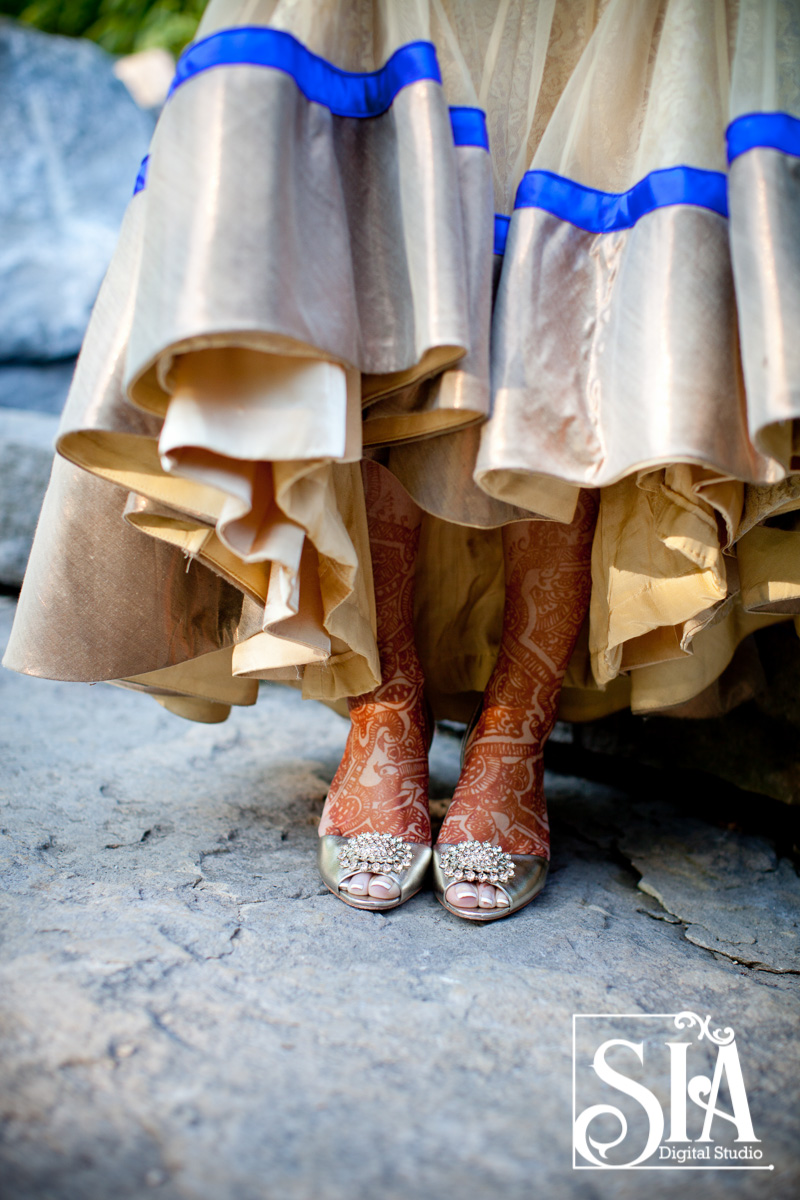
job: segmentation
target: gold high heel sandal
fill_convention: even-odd
[[[420,890],[430,863],[432,852],[429,846],[406,842],[401,838],[379,833],[364,833],[351,837],[324,835],[319,838],[318,857],[318,868],[325,886],[341,900],[352,907],[376,911],[388,910],[403,904]],[[399,896],[383,900],[370,896],[356,896],[342,889],[341,885],[349,878],[361,871],[390,877],[400,889]]]
[[[535,855],[510,855],[490,843],[471,840],[460,843],[440,843],[433,849],[433,868],[434,894],[441,905],[451,913],[466,920],[488,922],[508,916],[530,903],[544,887],[549,867],[548,859]],[[457,882],[490,883],[508,898],[508,905],[489,909],[470,909],[458,907],[448,902],[444,894],[448,888]]]
[[[544,887],[549,867],[548,859],[534,855],[510,855],[490,843],[471,840],[463,843],[438,843],[433,852],[433,869],[434,893],[438,901],[448,911],[467,920],[487,922],[508,916],[530,903]],[[450,886],[463,881],[477,884],[489,883],[501,890],[509,902],[506,906],[489,909],[467,909],[450,904],[444,895]],[[470,741],[476,730],[483,710],[482,697],[475,709],[463,736],[460,759],[463,770]]]
[[[364,832],[353,837],[326,834],[319,838],[317,862],[320,875],[327,888],[343,902],[353,907],[376,911],[388,910],[403,904],[421,889],[431,861],[432,851],[430,846],[405,841],[399,837],[383,833]],[[356,896],[342,889],[341,885],[354,875],[363,872],[387,876],[400,888],[399,896],[388,899],[366,896]],[[426,732],[426,753],[430,751],[434,733],[434,722],[432,710],[426,699],[425,706]]]

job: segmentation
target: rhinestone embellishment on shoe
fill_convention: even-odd
[[[339,862],[346,870],[356,872],[370,872],[376,874],[401,873],[411,865],[413,846],[400,838],[389,834],[366,832],[349,839],[338,855]]]
[[[508,854],[487,841],[482,843],[473,840],[453,845],[442,853],[440,861],[443,873],[454,882],[466,881],[499,884],[508,882],[515,874],[515,867]]]

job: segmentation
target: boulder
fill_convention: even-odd
[[[47,35],[8,20],[0,20],[0,237],[0,360],[44,360],[69,358],[78,352],[96,294],[114,248],[118,229],[154,127],[154,113],[141,110],[115,72],[113,57],[89,41]]]
[[[67,396],[75,366],[75,358],[40,363],[24,362],[0,363],[0,409],[24,410],[41,413],[60,414]]]

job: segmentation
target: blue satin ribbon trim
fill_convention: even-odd
[[[643,216],[661,207],[686,204],[710,209],[722,216],[728,216],[726,178],[724,173],[680,166],[652,172],[624,193],[608,193],[589,188],[547,171],[529,171],[523,177],[516,195],[515,208],[541,208],[589,232],[604,233],[630,228]]]
[[[138,173],[135,182],[133,193],[134,196],[145,188],[146,184],[149,159],[149,153],[143,159],[140,165]]]
[[[489,150],[489,145],[485,114],[482,109],[460,106],[451,106],[449,110],[455,146],[474,146]]]
[[[170,95],[185,82],[200,73],[218,66],[247,65],[273,68],[290,75],[306,99],[324,105],[337,116],[366,118],[380,115],[388,110],[397,94],[411,84],[423,80],[442,82],[434,45],[423,41],[406,44],[398,49],[379,70],[369,73],[355,73],[342,70],[311,52],[293,36],[283,31],[262,27],[240,27],[220,31],[188,47],[178,61]]]
[[[510,217],[500,214],[495,214],[494,219],[494,255],[502,255],[505,253],[506,245],[510,223]]]
[[[732,162],[741,155],[753,149],[762,148],[774,149],[793,156],[800,156],[800,120],[782,112],[756,113],[743,115],[732,122],[726,132],[728,163]]]

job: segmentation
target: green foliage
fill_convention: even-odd
[[[49,33],[90,38],[115,55],[124,55],[155,46],[164,48],[177,56],[194,34],[207,0],[0,0],[0,14],[7,14]]]

